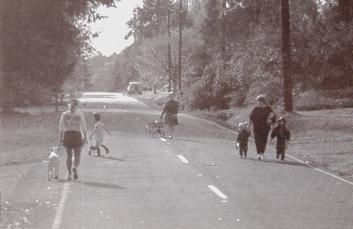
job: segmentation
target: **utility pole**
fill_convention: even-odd
[[[225,61],[226,55],[225,56],[226,38],[226,19],[225,15],[226,7],[226,0],[222,0],[221,15],[222,22],[221,27],[221,49],[222,67],[223,72],[224,74],[226,59]]]
[[[290,21],[289,4],[289,0],[281,0],[281,4],[282,8],[281,10],[282,20],[282,61],[283,69],[282,67],[283,81],[284,103],[285,112],[286,111],[291,112],[293,111],[293,107],[292,88],[293,88],[291,76],[291,56],[290,41],[291,37],[290,36]]]
[[[177,74],[178,82],[178,87],[180,91],[182,87],[181,84],[182,64],[182,36],[183,18],[184,14],[183,9],[183,0],[179,0],[179,39],[178,56],[178,76]]]
[[[172,70],[171,53],[171,29],[170,10],[170,0],[168,0],[167,13],[167,21],[168,39],[168,92],[171,92],[171,88],[172,74]]]

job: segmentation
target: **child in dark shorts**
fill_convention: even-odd
[[[286,126],[286,121],[284,117],[280,117],[278,121],[278,125],[275,127],[271,133],[271,139],[277,138],[276,151],[276,159],[280,159],[279,158],[283,161],[285,158],[285,154],[287,143],[290,139],[290,131]]]
[[[237,138],[237,147],[239,150],[239,156],[242,158],[246,158],[247,156],[248,146],[248,142],[250,134],[250,132],[247,128],[247,122],[243,122],[239,124],[239,132]]]

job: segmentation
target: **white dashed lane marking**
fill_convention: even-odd
[[[228,197],[217,188],[216,186],[212,185],[208,185],[208,188],[213,192],[219,197],[223,200],[226,200]]]
[[[183,163],[187,164],[190,162],[182,155],[177,155],[177,156]]]

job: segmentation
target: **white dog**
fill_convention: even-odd
[[[59,147],[53,147],[53,151],[50,154],[48,160],[49,158],[48,167],[48,180],[51,181],[52,179],[56,179],[57,181],[59,174],[59,158],[57,153],[56,152],[58,148]]]

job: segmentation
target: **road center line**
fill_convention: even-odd
[[[183,163],[187,164],[190,162],[182,155],[177,155],[177,156]]]
[[[212,185],[208,185],[208,188],[218,196],[222,199],[225,200],[227,199],[227,196],[219,190],[216,186]]]
[[[65,203],[68,195],[69,187],[69,183],[65,183],[63,189],[61,199],[57,210],[53,224],[51,228],[52,229],[59,229],[61,222],[63,214]]]

